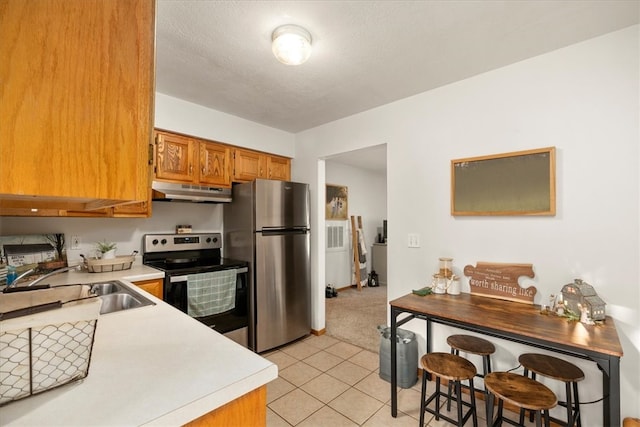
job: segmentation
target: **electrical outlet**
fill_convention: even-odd
[[[409,234],[408,235],[408,247],[412,248],[416,248],[420,247],[420,239],[419,234],[411,233]]]
[[[80,237],[76,235],[71,235],[70,249],[75,250],[79,250],[80,248]]]

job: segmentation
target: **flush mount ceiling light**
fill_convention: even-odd
[[[296,25],[284,25],[275,29],[272,34],[272,50],[276,58],[281,62],[288,65],[299,65],[305,62],[309,57],[311,53],[311,34],[305,29]]]

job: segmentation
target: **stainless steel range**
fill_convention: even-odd
[[[207,233],[199,234],[148,234],[143,236],[143,264],[165,272],[164,287],[164,301],[172,305],[203,323],[248,348],[249,322],[248,265],[246,261],[229,259],[221,257],[222,237],[220,233]]]

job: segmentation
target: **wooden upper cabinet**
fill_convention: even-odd
[[[222,144],[207,142],[199,142],[199,156],[200,170],[199,183],[222,186],[229,186],[231,182],[229,170],[230,160],[230,151],[229,147]]]
[[[234,151],[234,181],[251,181],[260,178],[266,178],[266,158],[263,153],[237,148]]]
[[[194,182],[196,172],[193,168],[197,168],[195,153],[196,140],[185,136],[163,132],[156,132],[156,178],[164,180],[177,181],[189,183]]]
[[[0,170],[5,171],[0,182],[0,208],[52,208],[86,210],[113,206],[126,201],[146,201],[150,184],[149,145],[152,141],[154,78],[155,0],[103,0],[97,1],[75,0],[3,0],[0,4],[0,115]]]
[[[268,179],[283,180],[287,181],[290,180],[290,159],[288,158],[244,149],[236,148],[234,151],[234,170],[233,177],[234,181],[245,182],[254,180],[258,178]]]
[[[162,181],[211,185],[223,187],[229,187],[231,183],[230,173],[231,151],[228,145],[164,131],[156,131],[156,159],[155,178]]]
[[[288,181],[290,180],[291,172],[290,159],[284,157],[269,155],[267,158],[267,178],[270,179]]]

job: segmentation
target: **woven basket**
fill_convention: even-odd
[[[118,256],[112,259],[87,259],[86,264],[88,272],[93,273],[97,273],[117,271],[126,270],[131,268],[135,258],[134,254],[127,256]]]

